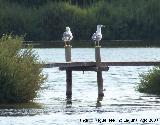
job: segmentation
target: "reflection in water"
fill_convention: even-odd
[[[102,101],[103,100],[103,96],[98,96],[97,101]]]
[[[96,107],[101,107],[101,101],[103,100],[103,96],[98,96],[97,100]]]
[[[0,104],[0,116],[33,116],[44,113],[44,107],[39,103],[30,102],[28,103],[19,103],[7,104],[9,103],[5,104]]]
[[[101,107],[101,101],[99,101],[97,99],[96,107],[98,107],[96,108]]]
[[[43,114],[46,112],[42,109],[27,109],[21,108],[23,109],[0,109],[0,116],[33,116]]]
[[[8,103],[0,104],[0,109],[25,109],[23,108],[28,109],[32,109],[30,108],[35,109],[42,109],[43,107],[41,104],[33,102],[28,102],[30,103],[16,103],[10,104]]]
[[[66,98],[66,108],[71,108],[72,106],[72,98]]]

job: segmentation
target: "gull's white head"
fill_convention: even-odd
[[[66,27],[66,31],[70,31],[70,27]]]
[[[106,26],[102,25],[97,25],[97,29],[101,29],[101,28]]]

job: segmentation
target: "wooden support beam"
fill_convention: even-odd
[[[93,67],[83,66],[80,66],[76,67],[59,67],[59,70],[64,71],[65,70],[69,70],[69,69],[73,71],[96,71],[94,72],[101,71],[108,71],[109,69],[109,67]]]
[[[138,62],[134,61],[132,62],[103,62],[102,61],[101,66],[160,66],[160,61],[138,61],[140,62],[136,61]]]
[[[101,62],[100,65],[101,67],[112,66],[160,66],[160,61],[134,61],[130,62],[126,61],[127,62]],[[57,67],[69,67],[84,66],[92,66],[92,67],[96,66],[97,63],[95,62],[66,62],[62,63],[56,62],[51,63],[53,62],[49,63],[46,63],[42,65],[46,68]]]
[[[57,62],[53,62],[53,64],[51,61],[50,63],[46,63],[43,65],[45,68],[58,67],[69,67],[82,66],[96,66],[96,63],[94,62],[60,62],[62,63]]]

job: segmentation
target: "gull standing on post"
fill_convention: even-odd
[[[66,30],[63,34],[62,40],[65,42],[65,46],[66,46],[70,45],[70,42],[73,38],[72,31],[71,33],[70,27],[66,27]],[[68,44],[69,45],[67,45],[67,44]]]
[[[95,46],[100,46],[99,45],[99,43],[102,38],[101,28],[106,26],[101,25],[97,25],[97,31],[92,35],[92,39],[95,43]],[[98,45],[96,45],[96,44],[97,44]]]

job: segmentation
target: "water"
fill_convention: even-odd
[[[83,75],[83,72],[73,72],[73,91],[72,104],[67,104],[65,96],[65,85],[66,87],[65,78],[65,72],[57,70],[59,68],[44,68],[43,72],[48,75],[48,79],[39,92],[38,96],[35,100],[35,102],[40,104],[44,107],[41,109],[32,108],[8,109],[0,109],[0,125],[63,125],[63,124],[70,125],[81,125],[98,124],[102,125],[109,124],[141,124],[145,123],[154,124],[160,124],[160,98],[155,95],[151,95],[140,93],[135,89],[137,85],[140,81],[139,74],[147,72],[151,67],[115,67],[110,67],[110,70],[107,72],[103,72],[105,95],[102,102],[97,102],[97,93],[96,72],[85,72]],[[102,48],[101,51],[102,61],[156,61],[160,60],[160,48]],[[64,49],[35,49],[38,54],[39,54],[42,61],[64,62]],[[94,49],[80,48],[72,48],[72,61],[94,61]],[[114,122],[109,122],[110,119],[114,119]],[[134,118],[136,121],[132,122]]]

